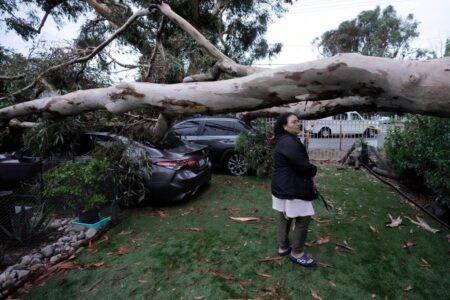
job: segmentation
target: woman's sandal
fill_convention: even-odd
[[[278,249],[278,255],[281,256],[286,256],[290,254],[292,249],[291,247],[288,247],[287,250],[286,250],[282,252],[281,253]]]
[[[289,258],[293,263],[298,264],[304,267],[315,267],[316,265],[316,263],[314,259],[310,256],[308,256],[305,252],[301,257],[297,258],[296,258],[291,255],[289,255]],[[311,262],[307,262],[310,261],[311,259]]]

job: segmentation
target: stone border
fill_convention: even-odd
[[[64,234],[56,241],[43,247],[39,250],[22,257],[20,262],[6,268],[0,275],[0,299],[6,296],[20,287],[33,275],[44,273],[51,266],[61,261],[66,259],[79,250],[83,246],[89,243],[97,234],[97,230],[92,228],[88,229],[81,227],[71,225],[72,219],[56,219],[51,223],[49,227],[58,230]]]

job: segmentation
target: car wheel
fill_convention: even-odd
[[[330,128],[326,127],[325,127],[321,129],[319,133],[319,136],[323,138],[327,138],[331,137],[331,135],[332,133]]]
[[[376,133],[377,135],[377,130],[372,128],[368,128],[364,131],[363,136],[367,138],[371,138],[375,137]]]
[[[245,175],[247,172],[247,168],[245,162],[244,156],[242,154],[238,153],[232,153],[232,154],[228,156],[225,162],[225,166],[229,173],[233,175],[240,176]]]

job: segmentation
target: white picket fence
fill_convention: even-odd
[[[322,160],[329,160],[333,161],[338,160],[350,149],[357,139],[362,139],[370,145],[377,148],[382,148],[386,137],[389,131],[395,127],[403,127],[402,122],[383,123],[373,120],[324,120],[303,120],[301,123],[301,132],[299,136],[307,147],[309,152],[313,159]],[[276,119],[268,117],[267,122],[273,126]]]

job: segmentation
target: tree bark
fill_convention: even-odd
[[[46,115],[75,115],[85,111],[106,109],[117,114],[141,107],[153,107],[166,115],[183,114],[215,114],[254,110],[298,102],[301,99],[309,99],[308,103],[304,102],[300,104],[306,107],[302,116],[317,116],[319,110],[322,116],[357,109],[369,111],[390,111],[416,113],[450,118],[450,58],[437,59],[424,62],[416,61],[404,61],[373,57],[368,57],[357,54],[342,54],[337,56],[291,66],[274,69],[239,78],[220,81],[171,84],[131,83],[122,83],[106,88],[76,91],[65,95],[33,100],[8,107],[0,109],[0,119],[7,120],[12,118],[36,113]]]

